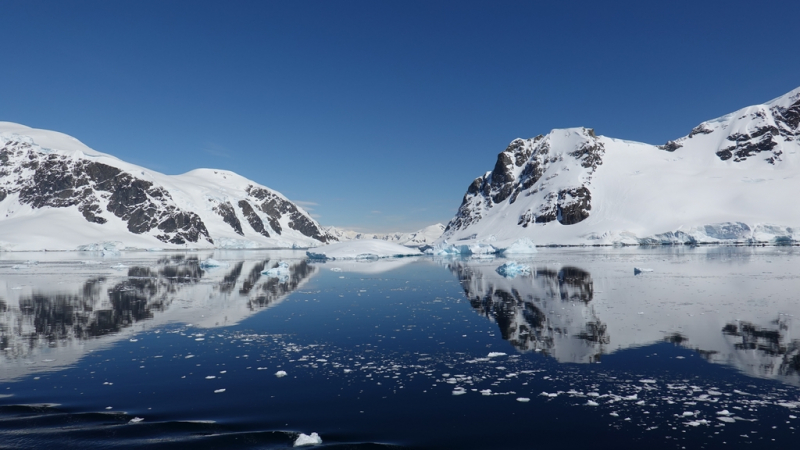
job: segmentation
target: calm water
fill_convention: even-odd
[[[301,252],[255,252],[126,253],[111,257],[88,253],[0,253],[0,448],[120,448],[147,445],[158,448],[289,448],[300,433],[318,432],[327,448],[787,448],[796,445],[800,418],[800,248],[718,248],[598,249],[546,249],[521,261],[533,268],[531,275],[507,280],[494,271],[505,259],[403,259],[377,262],[308,263]],[[291,264],[289,277],[270,278],[259,274],[283,260]],[[198,262],[212,256],[228,266],[203,270]]]

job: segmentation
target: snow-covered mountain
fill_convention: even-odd
[[[170,176],[127,163],[109,155],[92,150],[74,138],[57,132],[35,129],[8,122],[0,122],[0,250],[74,250],[78,248],[126,247],[141,248],[208,248],[307,247],[319,245],[333,239],[301,208],[279,193],[229,171],[206,169],[197,169],[182,175]]]
[[[382,240],[392,242],[411,247],[418,247],[433,244],[444,232],[445,227],[441,222],[411,233],[396,233],[378,234],[362,233],[350,230],[345,230],[334,227],[329,227],[325,229],[326,233],[340,241],[360,240],[371,239]]]
[[[450,221],[441,239],[453,243],[457,241],[503,241],[529,237],[538,245],[583,245],[746,242],[788,243],[800,240],[800,211],[793,198],[800,190],[800,87],[765,104],[748,107],[731,114],[699,124],[686,136],[658,146],[600,136],[588,128],[557,129],[530,139],[515,139],[498,157],[494,169],[471,182],[455,217]]]

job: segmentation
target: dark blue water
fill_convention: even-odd
[[[196,260],[130,261],[127,273],[111,274],[114,280],[97,282],[97,274],[72,273],[84,283],[80,291],[47,287],[4,308],[5,319],[31,323],[39,334],[4,325],[5,348],[46,346],[4,361],[4,380],[0,388],[0,448],[111,448],[148,446],[158,448],[290,448],[300,433],[318,432],[328,448],[782,448],[796,444],[800,394],[790,367],[794,349],[786,348],[776,357],[789,361],[781,379],[749,373],[741,365],[717,363],[707,350],[692,347],[667,329],[664,339],[614,350],[615,329],[587,312],[601,289],[611,291],[608,278],[601,284],[588,261],[580,273],[570,270],[541,271],[507,286],[484,268],[501,264],[418,260],[392,270],[359,272],[292,260],[294,278],[283,280],[255,277],[235,261],[216,273],[193,270]],[[192,295],[207,284],[212,299],[223,299],[233,310],[245,302],[250,310],[231,326],[211,326],[159,319],[176,310],[194,311]],[[746,336],[743,330],[712,329],[711,334],[735,341],[753,339],[769,357],[770,334],[760,328]],[[113,298],[103,315],[85,295]],[[270,267],[276,260],[252,255],[256,268]],[[581,310],[571,316],[555,308],[562,304]],[[38,265],[42,281],[48,281],[48,263]],[[8,287],[15,284],[18,274],[7,272]],[[739,352],[759,352],[758,346],[744,345]],[[191,275],[175,275],[181,267]]]

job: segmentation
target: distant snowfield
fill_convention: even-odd
[[[363,260],[423,255],[420,251],[416,249],[393,243],[380,240],[354,240],[352,241],[343,242],[323,246],[307,251],[307,255],[313,259],[354,260]]]
[[[585,128],[558,129],[532,139],[517,139],[499,156],[494,170],[475,180],[464,198],[464,202],[437,244],[446,240],[452,244],[471,245],[528,238],[538,245],[622,245],[705,243],[759,243],[780,244],[800,241],[800,211],[795,198],[800,190],[800,92],[800,87],[766,104],[748,107],[723,117],[700,124],[686,137],[658,146],[595,135],[593,131]]]

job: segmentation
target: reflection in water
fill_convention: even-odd
[[[285,281],[261,275],[261,271],[276,265],[278,260],[240,261],[215,270],[203,270],[196,256],[173,255],[156,260],[154,265],[132,265],[121,273],[106,269],[95,270],[93,274],[73,273],[69,283],[63,281],[63,272],[37,274],[29,285],[14,285],[11,277],[6,280],[5,297],[0,297],[0,364],[35,364],[40,357],[59,365],[71,363],[89,347],[117,340],[124,334],[131,334],[145,327],[171,322],[185,322],[200,326],[232,325],[258,310],[279,302],[313,275],[317,269],[303,261],[290,263],[290,275]],[[0,378],[11,376],[17,371],[5,370]],[[47,268],[39,265],[38,270]]]
[[[759,264],[773,260],[751,260],[752,254],[736,259],[736,249],[722,249],[694,261],[682,256],[647,276],[633,277],[628,267],[595,264],[594,275],[584,268],[567,265],[532,266],[531,275],[507,279],[495,272],[498,263],[474,261],[450,261],[447,266],[458,278],[474,310],[497,324],[504,339],[521,351],[541,351],[561,362],[584,363],[596,362],[604,355],[618,350],[664,341],[694,350],[708,361],[732,366],[752,376],[775,378],[793,384],[800,384],[800,335],[793,329],[791,319],[800,313],[800,308],[791,294],[797,283],[796,276],[775,276],[785,270],[791,274],[792,267],[768,266],[773,271],[765,272]]]
[[[534,268],[530,277],[505,278],[496,273],[493,267],[464,261],[454,261],[448,264],[450,269],[457,276],[472,306],[482,315],[497,323],[504,338],[518,349],[524,351],[541,351],[561,361],[578,362],[592,362],[597,360],[604,351],[604,345],[610,343],[606,325],[600,321],[590,303],[593,298],[594,289],[591,274],[579,268],[567,266],[556,270],[546,267]]]

